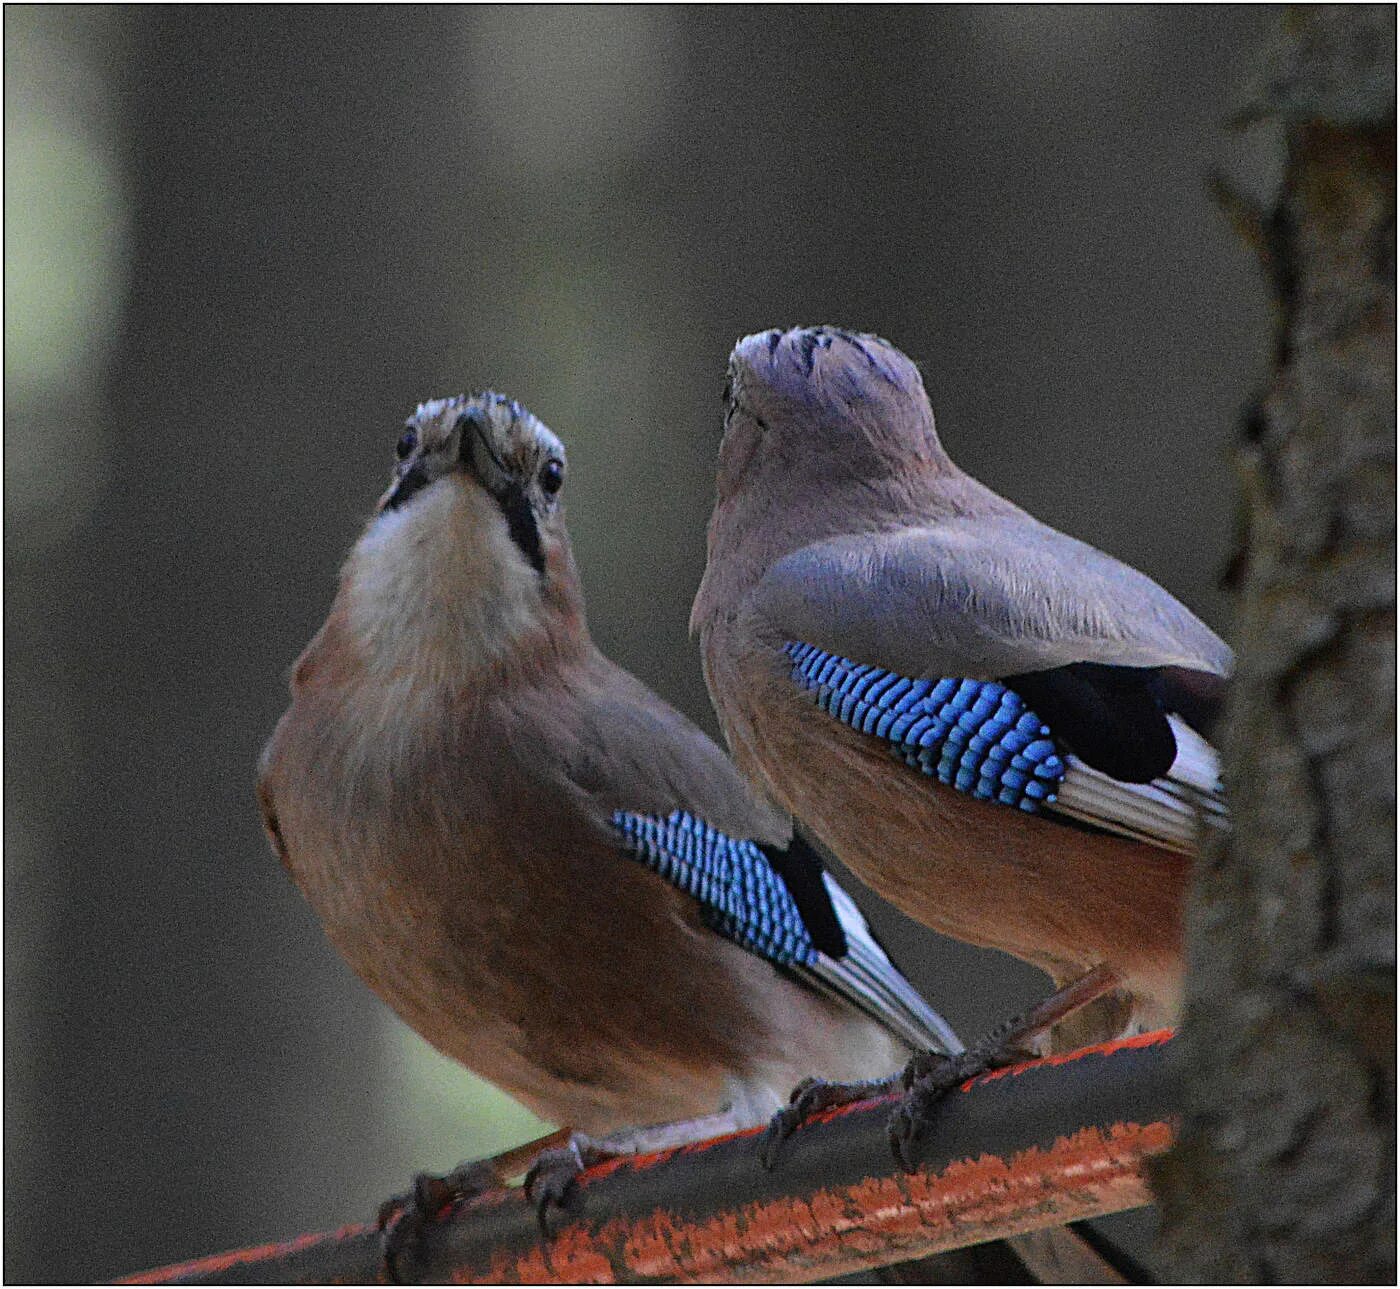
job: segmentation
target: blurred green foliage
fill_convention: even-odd
[[[548,1132],[552,1128],[504,1093],[442,1055],[405,1026],[392,1020],[386,1024],[386,1041],[390,1048],[385,1086],[387,1097],[386,1111],[422,1169],[446,1171],[461,1162],[468,1148],[473,1158],[493,1154]]]

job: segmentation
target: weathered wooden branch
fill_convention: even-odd
[[[1146,1204],[1144,1160],[1169,1146],[1178,1096],[1168,1033],[1162,1032],[1024,1065],[975,1080],[949,1098],[935,1127],[921,1144],[919,1171],[903,1175],[894,1165],[885,1132],[890,1098],[822,1114],[796,1134],[774,1173],[758,1165],[752,1132],[591,1168],[581,1178],[576,1212],[556,1220],[553,1239],[542,1242],[533,1209],[519,1190],[495,1192],[463,1205],[424,1237],[418,1269],[422,1281],[469,1283],[810,1282]],[[359,1225],[276,1244],[219,1255],[133,1276],[125,1283],[373,1283],[379,1272],[378,1238],[371,1226]]]

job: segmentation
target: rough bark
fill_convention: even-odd
[[[1394,9],[1360,6],[1293,10],[1253,108],[1282,122],[1287,153],[1281,189],[1258,222],[1258,242],[1279,306],[1277,361],[1271,385],[1246,422],[1241,458],[1242,551],[1239,563],[1238,668],[1222,747],[1235,824],[1232,837],[1200,864],[1188,919],[1189,973],[1183,1041],[1190,1090],[1180,1143],[1156,1169],[1165,1256],[1182,1280],[1246,1282],[1393,1282],[1395,1275],[1395,262]]]

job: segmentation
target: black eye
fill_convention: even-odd
[[[412,429],[406,429],[398,440],[396,446],[396,455],[399,460],[405,460],[415,449],[418,443],[416,432]]]
[[[551,459],[544,464],[539,473],[540,485],[546,494],[552,495],[558,492],[563,485],[564,477],[564,467],[562,462],[556,459]]]

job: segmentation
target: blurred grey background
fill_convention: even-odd
[[[1264,373],[1270,325],[1256,263],[1212,203],[1204,176],[1221,158],[1254,173],[1250,139],[1227,141],[1220,128],[1278,14],[1269,8],[146,8],[5,8],[5,662],[5,1279],[78,1281],[365,1217],[412,1173],[522,1141],[536,1126],[523,1112],[425,1049],[340,964],[262,839],[250,790],[256,753],[285,704],[285,671],[328,608],[339,561],[387,479],[400,422],[419,399],[489,385],[522,399],[570,445],[569,515],[599,643],[713,731],[687,618],[702,562],[726,355],[736,336],[774,324],[827,321],[880,331],[922,361],[945,441],[960,463],[1043,518],[1144,568],[1228,634],[1219,582],[1232,535],[1229,449],[1239,411]],[[916,981],[969,1033],[1032,999],[1041,981],[1006,958],[942,942],[870,900],[876,921]]]

